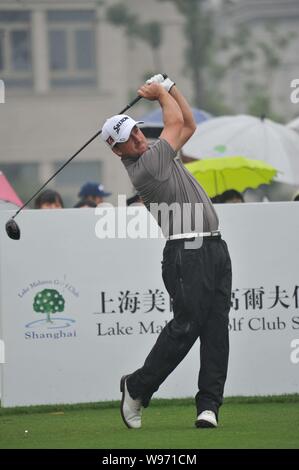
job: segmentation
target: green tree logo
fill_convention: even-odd
[[[47,314],[46,323],[52,323],[50,315],[58,312],[62,312],[64,309],[65,301],[63,297],[57,290],[53,289],[44,289],[36,294],[34,299],[33,308],[35,312]]]

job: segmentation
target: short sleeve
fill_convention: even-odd
[[[168,178],[171,173],[172,169],[172,162],[176,155],[176,152],[170,145],[167,141],[163,139],[159,139],[156,143],[147,150],[141,157],[139,163],[144,166],[147,172],[151,174],[151,176],[158,180],[162,181]]]

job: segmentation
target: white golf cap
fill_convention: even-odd
[[[102,128],[101,138],[102,138],[110,148],[113,148],[115,144],[125,142],[129,139],[133,127],[144,122],[145,121],[136,121],[127,115],[116,115],[106,120]]]

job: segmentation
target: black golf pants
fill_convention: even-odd
[[[167,290],[173,301],[173,318],[165,327],[160,334],[154,346],[145,361],[144,365],[129,376],[127,380],[128,391],[133,398],[141,398],[144,407],[148,406],[152,395],[156,391],[166,378],[178,365],[186,355],[198,337],[200,341],[200,365],[198,381],[198,392],[195,398],[198,415],[203,410],[213,410],[218,417],[218,408],[222,403],[224,386],[227,373],[229,349],[228,327],[231,296],[231,262],[226,243],[219,237],[205,237],[200,248],[185,248],[190,245],[190,241],[186,246],[184,240],[168,241],[164,249],[162,265],[162,275]]]

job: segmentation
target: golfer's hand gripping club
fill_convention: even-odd
[[[147,84],[156,83],[161,84],[166,91],[169,92],[175,83],[165,74],[157,74],[153,76],[146,81]]]

